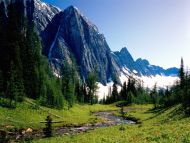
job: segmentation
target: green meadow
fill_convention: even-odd
[[[36,143],[58,143],[56,142],[63,143],[190,143],[190,122],[189,118],[185,116],[181,110],[181,105],[174,106],[170,108],[166,109],[153,110],[153,105],[132,105],[124,108],[128,111],[125,115],[126,117],[135,118],[139,120],[139,124],[127,125],[128,124],[123,125],[119,125],[105,128],[101,128],[76,135],[61,136],[44,139],[36,140],[32,142]],[[121,126],[124,127],[124,130],[121,130]]]

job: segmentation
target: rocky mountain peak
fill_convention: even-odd
[[[124,47],[119,51],[122,53],[129,53],[128,49],[126,48],[128,47]]]
[[[72,5],[68,7],[63,11],[71,12],[74,12],[81,13],[79,9],[75,6]]]
[[[145,59],[139,58],[136,60],[136,63],[144,65],[148,65],[146,66],[150,65],[149,61]]]
[[[87,25],[88,26],[91,28],[92,28],[97,32],[100,34],[98,29],[96,25],[95,25],[85,16],[83,14],[76,6],[70,5],[72,6],[70,6],[64,10],[64,14],[68,16],[69,17],[76,17],[80,20],[84,20],[82,21],[85,22]],[[102,34],[101,34],[102,36],[104,35]]]
[[[105,39],[104,35],[100,33],[97,27],[86,17],[82,13],[77,7],[71,6],[62,11],[58,8],[49,4],[47,4],[39,0],[22,0],[27,1],[34,6],[34,15],[30,17],[32,17],[37,27],[37,31],[41,38],[43,49],[43,54],[48,57],[51,66],[53,70],[56,74],[59,74],[59,70],[62,68],[64,61],[69,61],[69,63],[75,59],[81,78],[85,80],[89,72],[96,69],[99,78],[99,82],[106,84],[114,76],[119,76],[124,71],[123,68],[124,68],[131,72],[135,71],[140,76],[153,76],[158,74],[161,75],[163,74],[169,76],[174,75],[178,72],[178,68],[173,68],[166,70],[158,66],[151,65],[148,61],[140,58],[135,61],[126,47],[123,48],[119,51],[111,52],[110,48]],[[11,0],[0,0],[0,2],[4,2],[6,6]]]

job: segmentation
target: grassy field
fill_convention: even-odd
[[[154,106],[150,105],[132,105],[124,108],[124,110],[128,112],[125,114],[126,118],[132,119],[134,118],[138,120],[139,124],[131,125],[119,125],[105,128],[101,128],[76,135],[68,135],[49,138],[37,140],[33,140],[33,143],[158,143],[190,143],[190,118],[184,116],[183,112],[180,110],[181,106],[179,105],[166,109],[152,110]],[[93,122],[97,122],[102,121],[94,116],[92,112],[108,110],[114,110],[118,109],[113,105],[107,106],[109,105],[76,105],[69,110],[60,110],[43,107],[35,105],[33,100],[26,99],[26,101],[18,104],[16,109],[11,109],[5,108],[0,106],[0,129],[8,130],[24,128],[25,129],[29,128],[36,129],[42,129],[45,125],[39,122],[46,120],[45,119],[50,113],[53,118],[53,121],[60,121],[62,122],[54,125],[55,126],[83,124]],[[125,130],[121,130],[121,126],[124,127]]]
[[[77,125],[78,124],[82,124],[92,122],[97,122],[100,120],[90,113],[97,111],[108,110],[114,110],[117,108],[113,106],[111,106],[99,105],[99,104],[91,106],[92,105],[76,105],[72,108],[69,110],[60,110],[43,107],[35,105],[33,101],[28,99],[27,98],[27,102],[19,103],[17,104],[17,108],[13,109],[5,108],[0,106],[0,129],[4,129],[8,128],[17,129],[23,128],[25,129],[29,128],[36,129],[40,129],[44,127],[44,124],[39,122],[43,122],[49,114],[52,116],[54,122],[55,121],[62,122],[54,124],[54,126],[68,125],[73,124]]]
[[[97,129],[89,132],[76,135],[63,136],[55,137],[44,139],[33,141],[35,143],[92,143],[190,143],[190,118],[185,117],[183,113],[180,110],[181,106],[180,105],[169,108],[168,109],[158,110],[157,111],[153,110],[151,105],[132,105],[124,109],[129,112],[125,116],[132,118],[137,118],[141,124],[132,125],[121,125],[104,128]],[[125,130],[120,130],[121,126],[125,127]]]

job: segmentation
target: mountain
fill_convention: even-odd
[[[127,48],[122,48],[121,51],[112,52],[109,47],[103,34],[100,33],[97,27],[93,24],[82,14],[78,8],[71,6],[63,10],[49,4],[44,3],[39,0],[22,0],[25,1],[26,12],[29,13],[30,11],[30,7],[34,5],[34,12],[33,19],[36,25],[36,30],[41,38],[43,48],[42,52],[48,59],[53,71],[56,75],[60,75],[60,69],[64,66],[65,60],[69,63],[76,63],[78,68],[81,79],[85,80],[89,72],[96,69],[99,78],[99,82],[105,85],[112,79],[115,77],[121,77],[122,74],[134,74],[139,77],[144,76],[150,77],[158,75],[163,76],[177,76],[178,72],[177,68],[164,69],[158,66],[152,65],[146,60],[140,58],[135,61],[131,55]],[[10,3],[10,0],[0,0],[0,3],[4,2],[6,6]]]
[[[119,51],[117,51],[112,53],[116,56],[114,56],[116,60],[120,67],[126,67],[131,71],[133,71],[135,68],[135,64],[134,64],[135,62],[133,58],[126,47],[122,48],[119,53]]]
[[[56,34],[54,36],[54,40],[48,46],[47,43],[45,49],[47,55],[49,60],[53,66],[55,71],[59,71],[60,67],[64,64],[64,61],[73,61],[73,57],[74,58],[79,68],[80,74],[82,79],[86,79],[89,72],[96,69],[99,77],[99,81],[105,84],[111,78],[112,74],[118,74],[120,69],[113,57],[111,55],[111,51],[105,39],[104,35],[100,34],[96,26],[91,23],[87,18],[83,16],[79,10],[75,6],[71,6],[60,13],[59,18],[55,23],[59,23]],[[52,28],[47,27],[44,35],[48,35]],[[53,21],[50,27],[53,27]]]
[[[135,61],[125,46],[124,48],[122,48],[120,52],[114,52],[115,58],[117,62],[120,66],[121,67],[127,68],[129,71],[134,73],[139,76],[154,76],[158,75],[165,76],[177,76],[178,74],[178,69],[174,67],[173,68],[165,69],[159,66],[153,65],[150,64],[148,60],[139,58]]]
[[[45,3],[39,0],[34,0],[34,8],[35,6],[34,13],[34,20],[36,24],[37,29],[39,32],[43,31],[52,20],[55,16],[57,14],[62,11],[60,9],[56,7]]]
[[[56,7],[45,3],[39,0],[0,0],[0,3],[4,3],[5,7],[7,8],[7,7],[11,2],[22,1],[24,2],[26,9],[26,11],[28,11],[31,9],[29,8],[31,5],[34,6],[34,13],[33,17],[37,28],[38,33],[39,32],[43,31],[52,20],[54,16],[60,12],[61,11],[60,9]]]

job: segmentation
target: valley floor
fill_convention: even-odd
[[[108,127],[103,127],[93,130],[89,130],[84,132],[72,134],[67,134],[60,136],[55,136],[51,138],[41,138],[43,139],[35,138],[31,141],[34,143],[158,143],[156,142],[165,143],[190,143],[190,118],[184,116],[180,109],[182,107],[179,105],[166,109],[152,110],[154,106],[150,105],[132,105],[124,108],[126,118],[131,119],[137,120],[137,124],[131,124],[115,125]],[[0,107],[0,129],[5,130],[9,132],[14,132],[21,129],[25,130],[28,128],[32,128],[34,132],[38,132],[44,127],[44,123],[42,123],[49,114],[53,117],[54,124],[53,125],[54,127],[63,126],[80,126],[85,124],[89,124],[101,122],[106,122],[101,119],[97,117],[92,113],[101,111],[105,111],[118,110],[114,105],[75,105],[72,109],[68,110],[60,110],[52,109],[35,105],[30,99],[25,102],[17,105],[17,109],[9,109]],[[114,114],[118,114],[117,112]]]
[[[76,135],[72,135],[55,137],[33,141],[36,143],[58,143],[56,142],[63,143],[190,143],[190,122],[189,118],[183,116],[180,110],[180,105],[166,109],[156,111],[152,110],[152,105],[131,105],[133,106],[126,107],[124,111],[128,111],[127,116],[131,118],[134,117],[139,120],[139,124],[130,125],[124,124],[126,125],[119,125],[110,127],[95,129],[97,130],[90,131]],[[124,130],[120,129],[124,126]]]

